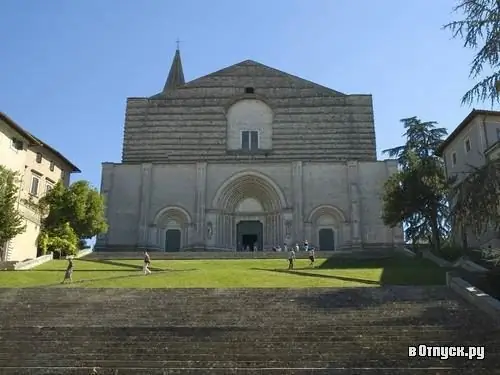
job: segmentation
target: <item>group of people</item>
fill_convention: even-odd
[[[288,259],[289,265],[288,269],[292,270],[294,269],[294,265],[296,258],[296,252],[300,252],[300,247],[297,243],[294,250],[293,246],[288,252]],[[315,258],[315,253],[314,248],[309,246],[308,241],[306,240],[303,245],[303,251],[307,252],[310,262],[309,266],[312,267],[314,266]],[[287,246],[285,243],[284,248],[285,253],[287,250]]]
[[[284,247],[284,251],[288,253],[289,270],[293,270],[296,257],[296,252],[300,252],[300,246],[297,244],[288,251],[287,245],[285,243]],[[73,264],[73,260],[70,256],[68,259],[68,263],[62,283],[63,284],[67,281],[72,282],[72,276],[74,268]],[[148,252],[144,250],[144,255],[143,262],[144,260],[143,269],[144,275],[148,275],[152,273],[150,269],[151,262],[151,258]],[[314,248],[309,246],[308,241],[304,241],[303,248],[304,251],[308,252],[310,262],[310,266],[314,266],[315,258]]]

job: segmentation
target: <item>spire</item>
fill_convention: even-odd
[[[165,92],[176,89],[176,88],[185,84],[185,81],[180,54],[179,45],[179,41],[177,41],[177,47],[173,61],[164,87],[163,92]]]

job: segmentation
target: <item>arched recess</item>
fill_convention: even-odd
[[[248,198],[252,198],[256,200],[261,204],[262,208],[265,212],[277,212],[286,207],[287,205],[285,197],[279,186],[269,177],[257,171],[248,170],[234,174],[220,186],[215,195],[212,204],[214,208],[230,213],[234,213],[241,202]]]
[[[156,215],[154,220],[154,224],[156,228],[156,244],[162,249],[166,251],[177,251],[187,246],[188,244],[189,232],[189,228],[192,221],[191,217],[187,211],[181,207],[175,206],[168,206],[159,211]]]
[[[277,245],[283,241],[283,235],[282,210],[288,206],[284,194],[277,184],[269,177],[259,172],[251,170],[246,170],[232,176],[219,187],[212,201],[212,207],[218,211],[215,225],[217,246],[224,248],[238,249],[243,235],[256,235],[260,244],[259,250]],[[250,222],[261,222],[262,233],[244,233],[240,230],[244,225],[237,226],[243,222],[247,222],[250,229]]]
[[[307,222],[310,227],[311,242],[321,250],[334,250],[339,248],[346,240],[346,235],[345,231],[346,225],[346,218],[342,210],[334,206],[328,205],[322,205],[313,209],[308,216]]]
[[[262,150],[272,150],[272,137],[273,129],[272,129],[274,113],[270,106],[261,100],[253,98],[245,98],[235,102],[226,110],[227,130],[227,150],[238,150],[253,151]]]

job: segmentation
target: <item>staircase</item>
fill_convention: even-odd
[[[446,287],[423,288],[417,287],[318,289],[297,290],[289,289],[194,289],[154,290],[57,288],[42,289],[0,289],[0,374],[7,375],[21,374],[88,375],[95,366],[98,374],[131,375],[162,374],[379,374],[488,374],[500,365],[500,333],[485,316],[453,295]],[[408,358],[408,345],[486,345],[486,359],[482,361],[454,358],[446,361],[424,358]]]

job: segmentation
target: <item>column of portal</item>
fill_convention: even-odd
[[[221,247],[223,229],[222,226],[221,214],[217,214],[216,221],[216,247]]]

